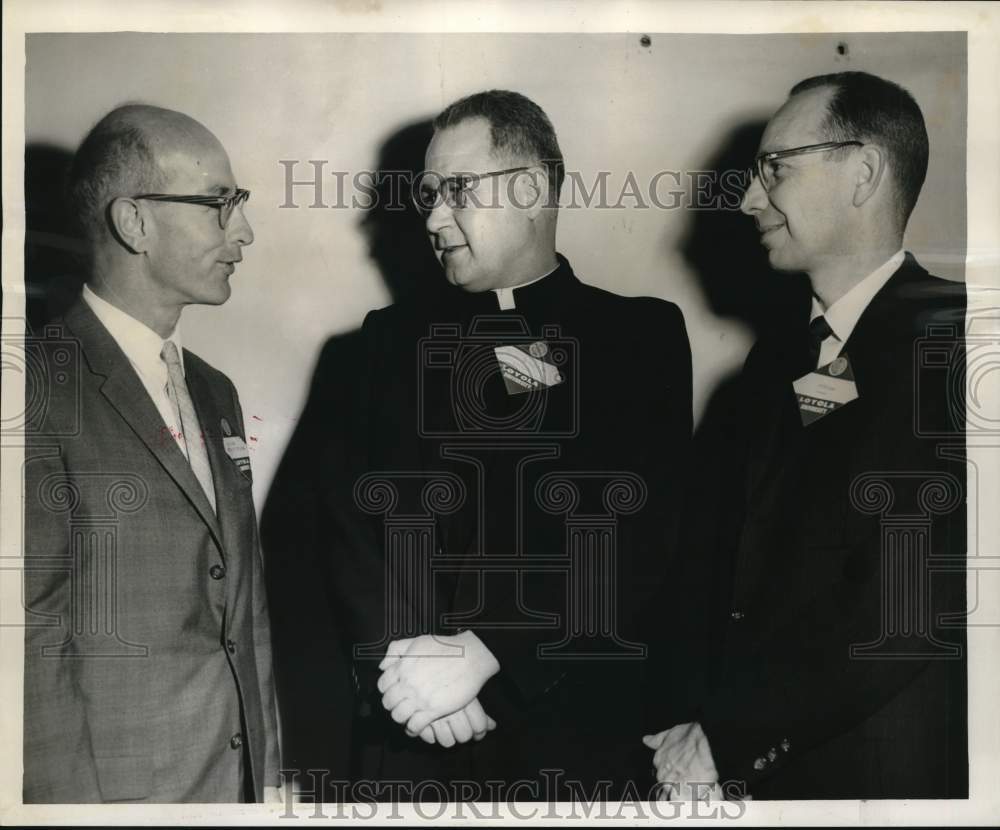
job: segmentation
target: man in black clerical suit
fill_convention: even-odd
[[[490,91],[463,98],[439,114],[415,197],[448,282],[441,289],[367,315],[352,361],[342,366],[344,408],[315,461],[332,477],[323,496],[330,544],[327,560],[336,610],[354,657],[359,715],[355,725],[359,778],[427,784],[422,790],[386,790],[381,797],[484,800],[545,798],[584,792],[611,798],[631,790],[645,797],[656,784],[639,738],[646,730],[643,693],[650,684],[649,669],[667,664],[656,648],[663,627],[646,620],[673,568],[678,492],[691,429],[691,361],[683,319],[677,307],[657,298],[623,298],[581,282],[555,247],[562,159],[552,124],[540,107],[516,92]],[[519,783],[517,792],[486,791],[485,781]]]
[[[735,449],[723,477],[735,482],[737,522],[720,513],[717,525],[740,528],[711,577],[721,589],[711,628],[721,636],[708,652],[714,679],[695,719],[646,738],[661,781],[669,782],[674,797],[711,794],[747,792],[757,799],[967,797],[965,613],[964,397],[964,286],[932,277],[903,248],[903,233],[925,177],[929,145],[921,111],[909,93],[891,82],[864,73],[850,72],[807,79],[795,86],[765,130],[742,211],[754,218],[773,269],[805,273],[814,295],[782,331],[760,339],[747,359],[742,379],[744,407],[730,423],[733,445],[745,447],[740,467]]]

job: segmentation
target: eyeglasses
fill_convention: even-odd
[[[754,177],[758,177],[765,192],[769,192],[776,180],[777,166],[773,164],[776,160],[790,156],[828,151],[848,146],[863,146],[863,142],[852,140],[837,142],[827,142],[760,154],[755,158],[754,165],[749,172],[749,183],[752,183]]]
[[[245,203],[250,198],[250,190],[236,188],[235,192],[227,196],[159,194],[155,193],[137,195],[130,198],[155,201],[216,207],[219,211],[219,224],[222,229],[226,228],[235,208]]]
[[[429,172],[422,174],[412,192],[413,202],[420,214],[426,217],[440,204],[445,203],[452,209],[462,209],[468,206],[468,193],[474,189],[482,179],[520,172],[531,169],[528,165],[503,170],[480,173],[464,173],[459,175],[440,178],[435,185],[434,180],[438,178],[436,173]]]

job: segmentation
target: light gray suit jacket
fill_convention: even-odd
[[[82,301],[33,342],[28,341],[27,449],[25,450],[25,706],[24,706],[24,802],[234,802],[261,798],[264,786],[277,784],[278,750],[271,652],[257,524],[248,467],[242,471],[227,451],[225,438],[246,437],[235,387],[227,378],[185,349],[184,372],[204,433],[215,486],[217,512],[214,513],[180,448],[166,431],[154,403],[110,333]],[[238,456],[238,440],[229,440],[229,451]]]

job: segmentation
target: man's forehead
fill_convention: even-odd
[[[158,165],[172,185],[193,188],[192,193],[224,193],[232,190],[235,184],[228,156],[222,147],[217,142],[203,141],[184,141],[165,144],[158,148],[157,157]]]
[[[442,173],[467,172],[479,172],[493,157],[492,143],[489,123],[486,119],[476,118],[463,121],[455,125],[436,131],[428,148],[425,161],[427,169]]]
[[[774,115],[769,122],[761,139],[760,153],[773,152],[825,141],[823,126],[828,111],[827,107],[834,90],[828,87],[819,87],[791,96]]]

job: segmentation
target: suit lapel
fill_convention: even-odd
[[[234,463],[224,450],[222,424],[223,414],[217,406],[206,379],[192,364],[190,360],[185,359],[186,380],[201,425],[214,482],[218,520],[225,539],[234,540],[236,532],[233,495],[239,493],[245,485],[240,481],[241,476]],[[241,435],[242,424],[230,424],[232,435]]]
[[[912,370],[913,363],[899,350],[912,351],[914,335],[912,316],[905,297],[907,286],[929,279],[929,275],[908,253],[904,262],[876,294],[863,312],[842,350],[850,359],[860,397],[871,394],[892,379],[886,373]]]
[[[138,376],[113,338],[82,300],[66,316],[67,325],[78,338],[91,371],[104,379],[100,386],[101,393],[128,425],[191,502],[212,533],[219,548],[223,550],[222,537],[217,519],[192,469],[174,439],[167,432],[159,413]]]

